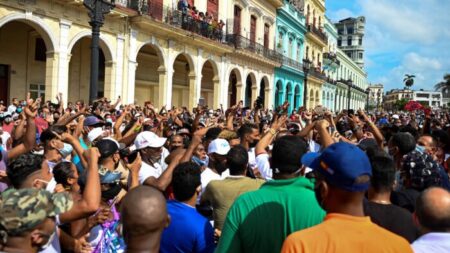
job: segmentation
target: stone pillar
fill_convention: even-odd
[[[241,81],[237,81],[236,86],[236,103],[239,103],[239,101],[244,100],[245,92],[245,87],[242,83]],[[230,106],[232,106],[231,104]]]
[[[157,101],[154,101],[155,105],[159,108],[168,103],[167,90],[167,83],[169,79],[172,80],[173,76],[173,71],[166,71],[166,69],[164,66],[160,66],[157,71],[158,71],[159,78],[158,91],[158,96]],[[168,102],[171,104],[172,101]]]
[[[54,52],[48,51],[46,54],[46,60],[45,81],[45,100],[52,100],[58,93],[58,74],[59,58],[58,54]]]
[[[213,109],[217,109],[220,108],[221,100],[221,93],[222,95],[221,89],[220,80],[218,76],[214,76],[216,77],[213,77]]]
[[[114,97],[116,98],[120,95],[122,99],[123,97],[123,68],[124,56],[125,40],[125,36],[123,35],[118,35],[117,38],[117,49],[116,54],[115,75],[115,82]],[[112,96],[111,99],[113,99]]]
[[[129,61],[128,64],[128,73],[127,92],[127,96],[125,101],[127,101],[127,104],[133,104],[135,100],[135,78],[137,65],[138,65],[136,61]]]
[[[111,61],[105,61],[105,67],[104,86],[104,97],[106,97],[111,100],[115,102],[117,98],[115,95],[115,70],[116,66],[115,62]]]
[[[192,110],[192,108],[197,107],[199,98],[200,98],[197,94],[196,88],[197,82],[197,75],[196,77],[195,73],[191,72],[189,75],[189,110]],[[201,80],[201,75],[200,78]]]
[[[68,99],[68,89],[69,91],[68,82],[69,71],[70,53],[68,50],[69,36],[69,32],[72,22],[68,20],[61,19],[60,22],[59,46],[58,75],[58,81],[57,86],[58,84],[57,92],[61,92],[63,97],[64,107],[68,106],[67,105]],[[53,97],[48,97],[49,100]],[[70,102],[75,102],[74,100]]]

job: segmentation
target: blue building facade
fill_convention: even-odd
[[[305,36],[306,31],[305,18],[300,10],[286,0],[284,0],[284,6],[277,10],[276,29],[276,47],[278,52],[283,55],[283,59],[281,67],[275,69],[274,87],[275,103],[275,108],[287,101],[290,103],[289,109],[289,113],[303,105],[304,89],[304,76],[302,64],[304,54]]]

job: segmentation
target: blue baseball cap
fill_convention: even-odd
[[[372,176],[372,168],[368,157],[361,149],[354,145],[344,142],[340,142],[331,145],[325,149],[322,153],[307,153],[302,158],[302,163],[306,166],[318,172],[323,175],[326,181],[335,187],[352,192],[359,192],[366,191],[369,187],[370,181],[360,183],[355,180],[362,175]]]

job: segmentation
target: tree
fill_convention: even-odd
[[[397,100],[394,104],[394,109],[395,109],[399,111],[404,110],[405,105],[410,101],[410,100],[406,98],[401,98],[403,99]]]
[[[405,85],[405,88],[408,89],[412,86],[413,86],[414,82],[415,75],[405,74],[405,79],[404,77],[403,81]]]
[[[443,78],[444,80],[434,85],[435,90],[443,90],[445,88],[449,88],[450,90],[450,73],[446,73]]]

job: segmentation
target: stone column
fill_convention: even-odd
[[[45,100],[52,100],[58,93],[58,76],[59,56],[57,53],[50,51],[49,50],[46,54],[46,60],[45,81]]]
[[[57,92],[61,92],[63,96],[64,107],[66,107],[68,102],[68,93],[69,89],[68,84],[69,72],[70,52],[68,52],[69,32],[72,22],[68,20],[61,19],[60,22],[59,46],[58,75],[57,88]],[[47,97],[47,99],[51,99],[53,97]],[[74,100],[70,102],[75,102]]]
[[[197,94],[196,88],[197,84],[197,77],[192,71],[189,75],[189,109],[192,110],[192,108],[197,107],[199,98],[200,98]],[[201,80],[201,75],[200,78]]]
[[[123,100],[123,69],[125,41],[125,36],[123,35],[118,35],[117,38],[117,49],[116,54],[115,75],[115,87],[113,95],[116,99],[119,95]],[[109,98],[113,100],[113,97]]]
[[[104,86],[104,97],[106,97],[111,100],[115,102],[117,98],[115,95],[115,72],[116,66],[115,62],[111,61],[105,61],[105,67]]]
[[[125,101],[127,101],[127,104],[133,104],[135,100],[135,78],[137,65],[138,65],[136,61],[131,61],[131,59],[128,63],[128,74],[127,91],[127,96]]]

